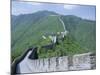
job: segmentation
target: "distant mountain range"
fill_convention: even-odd
[[[13,53],[15,58],[16,57],[22,52],[27,48],[30,48],[28,47],[33,46],[38,45],[38,44],[42,37],[42,35],[45,35],[47,33],[53,33],[65,31],[64,30],[62,23],[59,21],[59,17],[64,23],[67,31],[69,31],[70,34],[75,41],[76,41],[83,47],[90,50],[90,51],[94,51],[96,48],[96,23],[95,21],[83,19],[79,17],[72,15],[61,15],[60,13],[60,15],[54,12],[46,11],[40,11],[32,14],[25,14],[16,16],[12,15],[11,20],[12,20],[11,23],[11,36],[12,40],[11,41],[11,45],[12,53]],[[56,15],[57,16],[52,16],[52,15]],[[18,55],[14,55],[16,54],[18,54]]]

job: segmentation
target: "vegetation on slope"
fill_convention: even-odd
[[[51,41],[49,40],[44,40],[42,39],[42,35],[64,31],[62,24],[59,20],[59,17],[57,16],[49,16],[52,15],[58,15],[57,13],[46,11],[41,11],[33,14],[29,14],[16,16],[12,16],[11,34],[11,39],[12,37],[11,44],[11,49],[12,61],[17,57],[21,55],[25,50],[33,46],[38,46],[39,48],[38,53],[40,58],[45,57],[59,56],[72,54],[83,53],[81,52],[95,51],[96,49],[96,45],[95,47],[96,41],[96,36],[95,38],[96,32],[96,30],[95,21],[85,20],[75,16],[70,15],[64,16],[62,14],[61,18],[65,24],[66,29],[70,32],[70,35],[66,37],[66,39],[62,42],[61,40],[59,45],[55,45],[57,46],[52,50],[48,50],[45,52],[46,51],[39,46],[41,46],[47,44]],[[40,50],[41,48],[41,52]]]
[[[96,25],[95,21],[88,20],[82,19],[78,17],[70,15],[68,16],[62,16],[62,20],[64,21],[66,29],[69,30],[70,33],[79,44],[86,49],[89,49],[91,51],[95,51],[96,49]]]
[[[63,26],[62,28],[62,23],[59,21],[58,16],[44,16],[46,17],[41,17],[41,19],[37,20],[35,24],[33,21],[32,23],[33,19],[28,20],[27,22],[26,20],[24,24],[24,21],[18,21],[17,19],[16,21],[20,22],[19,23],[18,27],[17,25],[14,31],[12,28],[12,60],[13,60],[17,57],[21,55],[21,53],[23,53],[25,49],[26,49],[32,46],[38,46],[39,41],[42,39],[42,35],[49,34],[53,32],[54,33],[58,32],[59,30],[59,32],[64,31]],[[24,20],[26,19],[27,20],[27,16],[26,18],[24,18]],[[32,18],[31,16],[30,18]]]
[[[58,45],[56,44],[53,49],[39,48],[38,53],[39,58],[47,58],[50,57],[48,58],[53,57],[64,56],[76,54],[82,53],[89,52],[89,51],[81,47],[77,42],[77,41],[74,40],[70,34],[66,36],[63,41],[61,40],[59,40],[59,44]]]

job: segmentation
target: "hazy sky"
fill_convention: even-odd
[[[82,18],[87,19],[95,20],[96,7],[94,6],[90,6],[86,5],[88,6],[84,5],[75,5],[61,4],[56,4],[44,3],[40,3],[28,2],[24,2],[12,1],[12,15],[16,15],[25,14],[34,13],[35,12],[44,10],[53,11],[60,14],[67,15],[75,15]]]

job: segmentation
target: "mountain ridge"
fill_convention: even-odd
[[[38,44],[42,38],[40,37],[43,35],[47,32],[49,33],[52,32],[57,33],[55,32],[61,31],[59,32],[63,31],[63,26],[60,25],[62,25],[58,18],[60,17],[64,23],[66,28],[70,33],[74,40],[79,42],[80,45],[85,47],[87,49],[95,49],[95,39],[96,41],[95,34],[96,34],[95,21],[83,19],[79,17],[73,15],[69,15],[65,16],[66,15],[60,15],[56,13],[47,11],[39,11],[39,12],[32,14],[27,14],[23,15],[15,16],[10,19],[12,19],[11,24],[11,36],[12,40],[11,41],[12,57],[15,58],[21,54],[25,49],[30,47],[33,46],[38,45]],[[49,16],[51,15],[58,15],[56,16]],[[94,41],[94,45],[93,43]],[[88,38],[90,39],[87,39]]]

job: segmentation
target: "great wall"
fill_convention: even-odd
[[[88,70],[95,69],[96,67],[96,58],[95,54],[94,54],[90,52],[88,53],[78,54],[71,56],[54,57],[50,58],[37,59],[33,60],[28,58],[32,51],[29,51],[25,57],[24,60],[21,61],[17,64],[16,69],[16,73],[32,73],[47,72],[54,72],[58,71],[56,72],[63,71],[71,71],[84,70]]]

